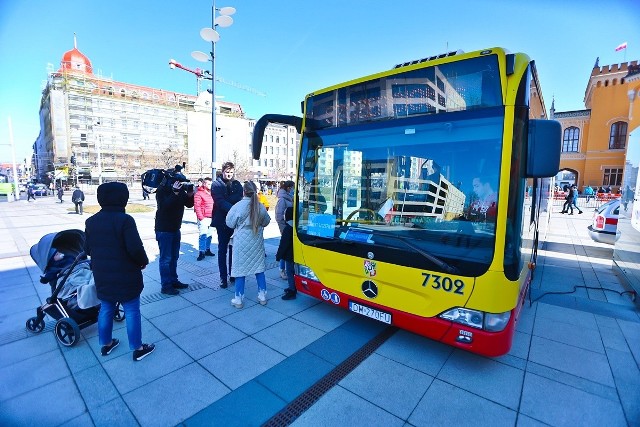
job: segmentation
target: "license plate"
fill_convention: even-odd
[[[391,313],[386,312],[379,310],[351,301],[349,301],[349,310],[359,314],[388,324],[392,324],[392,317]]]

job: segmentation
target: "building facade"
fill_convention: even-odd
[[[556,112],[552,104],[551,117],[562,124],[562,147],[560,167],[557,182],[561,184],[576,184],[581,191],[587,186],[595,188],[610,187],[613,192],[621,191],[627,177],[635,185],[638,169],[630,164],[627,159],[631,131],[640,125],[640,111],[633,115],[633,105],[638,103],[638,91],[640,87],[637,60],[629,63],[617,64],[600,67],[597,62],[592,70],[585,93],[585,110]]]
[[[92,61],[78,50],[74,41],[74,49],[64,53],[58,70],[50,72],[42,96],[40,110],[41,131],[33,147],[34,152],[32,161],[35,177],[44,183],[53,178],[67,183],[80,182],[100,183],[107,180],[130,181],[138,180],[143,171],[153,168],[169,168],[185,162],[187,175],[193,178],[210,175],[212,166],[212,95],[206,91],[196,96],[116,81],[93,73]],[[294,128],[270,127],[270,137],[277,136],[273,145],[265,146],[271,153],[259,162],[251,160],[251,139],[255,120],[246,117],[240,104],[216,100],[215,104],[216,112],[216,165],[233,160],[240,175],[250,179],[259,174],[269,177],[294,176],[297,135]],[[284,168],[285,173],[279,173],[279,167]]]

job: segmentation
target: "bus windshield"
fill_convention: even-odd
[[[301,164],[298,185],[297,234],[302,243],[364,258],[373,251],[376,260],[392,262],[396,264],[472,276],[484,273],[493,259],[496,217],[499,200],[498,190],[504,115],[504,107],[492,107],[440,115],[422,115],[403,119],[362,124],[339,128],[327,128],[306,132],[301,142]]]

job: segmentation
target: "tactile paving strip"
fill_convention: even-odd
[[[352,371],[369,356],[381,345],[397,331],[397,328],[389,326],[379,334],[345,360],[312,386],[291,402],[284,408],[263,424],[263,427],[272,427],[287,426],[301,415],[316,402],[327,392]]]

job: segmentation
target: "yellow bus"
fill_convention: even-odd
[[[534,62],[525,54],[493,48],[467,53],[453,52],[400,64],[386,71],[342,83],[308,94],[302,104],[302,117],[271,114],[263,116],[254,127],[253,156],[259,160],[265,126],[272,122],[294,125],[301,134],[294,211],[294,244],[295,280],[298,291],[357,313],[481,355],[496,356],[509,352],[515,328],[535,266],[541,224],[544,220],[550,181],[559,168],[561,129],[558,122],[548,120]]]

